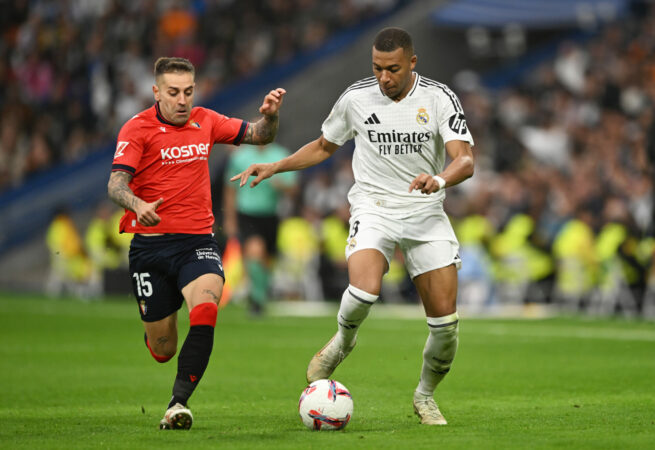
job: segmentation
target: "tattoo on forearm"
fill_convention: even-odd
[[[132,176],[125,172],[113,172],[111,173],[108,185],[108,195],[114,202],[123,207],[132,211],[135,211],[137,198],[130,189],[128,185],[132,178]]]
[[[169,340],[167,336],[162,336],[158,338],[157,339],[157,343],[158,345],[162,345],[166,344]]]
[[[209,289],[205,289],[201,292],[203,292],[203,294],[207,294],[211,296],[215,302],[217,302],[219,301],[219,297],[211,290]]]
[[[251,123],[247,130],[246,134],[243,140],[244,143],[253,144],[266,144],[273,141],[277,133],[279,121],[279,117],[277,114],[273,116],[265,116],[255,123]]]

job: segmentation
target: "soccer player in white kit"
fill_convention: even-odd
[[[250,184],[251,188],[276,173],[310,167],[328,158],[349,139],[355,139],[353,166],[355,182],[348,195],[351,206],[350,233],[346,249],[350,285],[344,290],[337,319],[339,331],[312,359],[307,370],[307,382],[329,378],[337,366],[354,349],[358,328],[379,296],[383,275],[387,272],[396,244],[403,251],[408,271],[418,291],[426,313],[429,333],[424,349],[420,380],[413,397],[414,410],[423,424],[443,425],[447,423],[433,398],[436,387],[450,369],[458,344],[458,317],[456,308],[458,256],[459,244],[443,208],[446,188],[457,184],[474,175],[474,160],[471,147],[474,143],[466,124],[464,113],[457,97],[447,86],[424,77],[413,71],[417,61],[410,35],[400,28],[385,28],[376,35],[372,51],[373,77],[358,81],[345,90],[322,125],[322,135],[286,158],[273,163],[251,165],[248,169],[232,178],[244,186],[251,175],[256,177]],[[452,161],[444,168],[446,151]]]

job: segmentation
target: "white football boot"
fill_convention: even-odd
[[[169,408],[160,422],[160,429],[183,429],[187,430],[191,428],[193,420],[193,417],[189,409],[179,403],[177,403]]]
[[[343,350],[335,341],[336,335],[318,352],[314,356],[309,363],[306,375],[308,384],[320,379],[328,379],[332,374],[336,368],[350,353],[353,349],[356,343],[356,338],[353,342],[352,345]]]
[[[414,392],[413,402],[414,412],[421,420],[421,424],[430,425],[446,425],[447,421],[442,414],[432,396],[429,396]]]

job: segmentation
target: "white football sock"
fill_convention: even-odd
[[[371,307],[380,296],[368,293],[351,285],[350,284],[343,294],[337,318],[338,324],[338,328],[337,339],[343,348],[350,346],[356,337],[359,326],[367,316]]]
[[[416,390],[420,394],[432,396],[437,386],[449,371],[452,362],[455,356],[458,344],[458,315],[457,312],[446,316],[436,318],[428,317],[427,321],[430,331],[423,353],[423,363],[420,381]]]

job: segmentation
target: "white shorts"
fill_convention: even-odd
[[[358,250],[369,249],[378,249],[390,264],[397,244],[404,255],[406,269],[412,279],[421,274],[453,264],[459,269],[462,265],[458,253],[459,245],[453,229],[448,218],[443,210],[438,210],[400,218],[382,214],[368,210],[364,211],[353,208],[353,214],[350,219],[350,231],[345,253],[347,259]]]

